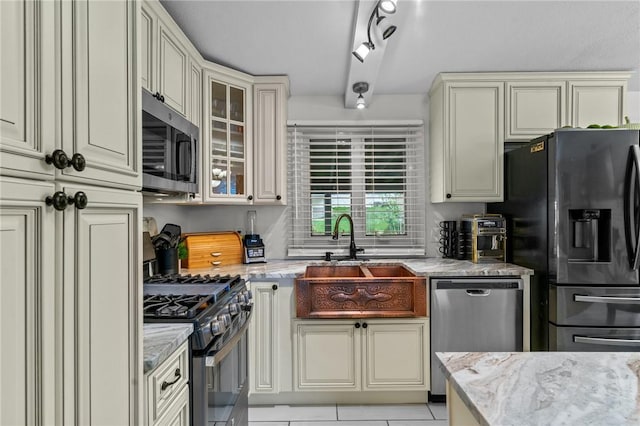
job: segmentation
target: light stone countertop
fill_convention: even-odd
[[[375,264],[402,263],[419,275],[432,276],[481,276],[532,275],[534,270],[507,263],[487,263],[475,264],[469,261],[437,258],[415,258],[411,259],[370,259],[364,262],[368,264]],[[270,260],[266,263],[244,264],[231,265],[218,268],[194,269],[181,269],[180,274],[223,274],[240,275],[246,279],[264,279],[295,278],[297,274],[303,274],[307,265],[325,265],[329,263],[342,265],[357,264],[363,263],[362,261],[337,261],[327,262],[316,259],[307,259],[305,260]]]
[[[501,426],[552,425],[640,425],[640,404],[638,388],[640,377],[640,352],[521,352],[517,353],[483,352],[452,353],[436,353],[443,365],[443,370],[451,385],[480,424]]]
[[[144,371],[145,374],[154,369],[170,356],[193,332],[193,325],[182,323],[145,323],[143,326],[143,337]]]

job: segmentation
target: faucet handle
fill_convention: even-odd
[[[327,251],[328,252],[325,252],[324,260],[327,261],[331,261],[332,259],[331,260],[331,255],[335,253],[331,252]]]

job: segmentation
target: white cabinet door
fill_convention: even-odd
[[[367,327],[363,328],[365,360],[363,370],[364,390],[371,390],[394,389],[399,390],[427,390],[429,381],[428,366],[426,361],[429,356],[428,343],[428,319],[384,320],[380,319],[364,320]]]
[[[287,98],[287,89],[284,83],[262,83],[254,85],[254,115],[255,119],[254,134],[254,204],[273,204],[286,205],[287,155],[286,126],[287,110],[286,106]]]
[[[54,268],[55,250],[54,237],[55,233],[53,208],[45,206],[45,198],[54,192],[54,184],[0,177],[0,346],[2,350],[0,357],[0,425],[36,425],[55,424],[56,375],[54,326],[56,321],[56,308],[60,306],[55,291]]]
[[[506,132],[505,139],[509,141],[528,141],[536,137],[547,134],[565,125],[567,121],[566,114],[566,81],[523,81],[506,83],[507,96],[506,115]]]
[[[250,358],[249,365],[253,367],[249,374],[250,386],[250,392],[271,393],[278,392],[279,326],[278,316],[280,309],[278,293],[280,290],[277,282],[251,282],[251,288],[254,306],[249,330],[250,342]]]
[[[450,167],[445,173],[445,198],[449,201],[481,202],[502,201],[503,181],[504,105],[504,83],[480,82],[482,83],[458,83],[448,86],[446,97],[447,104],[446,137],[448,153],[445,157],[445,167]]]
[[[592,124],[617,126],[623,123],[625,100],[627,85],[626,80],[596,81],[569,81],[570,106],[571,114],[570,124],[574,127],[580,127],[585,128]]]
[[[0,6],[0,51],[2,55],[0,75],[0,164],[0,173],[7,175],[41,178],[49,178],[54,176],[54,167],[45,163],[44,158],[55,149],[56,139],[55,116],[55,74],[54,70],[55,32],[54,3],[47,1],[1,1]]]
[[[146,9],[144,3],[142,3],[140,18],[140,78],[141,86],[148,91],[153,92],[155,88],[153,81],[155,53],[154,49],[155,45],[154,34],[154,15],[150,11]]]
[[[138,192],[59,184],[56,188],[71,197],[83,191],[87,198],[87,206],[83,210],[70,205],[59,217],[63,219],[60,224],[63,256],[63,285],[60,306],[64,306],[62,338],[64,414],[64,424],[99,425],[136,425],[142,423],[142,367],[140,269],[141,249],[138,238],[141,232],[142,200]]]
[[[141,148],[139,144],[140,124],[140,90],[136,60],[137,51],[136,22],[140,3],[121,0],[100,1],[76,0],[72,2],[60,2],[61,35],[62,39],[62,149],[70,158],[77,153],[85,157],[86,167],[85,171],[77,171],[71,166],[57,176],[69,180],[136,189],[141,188]]]
[[[158,26],[159,40],[158,38],[159,49],[158,90],[164,97],[165,103],[184,116],[186,116],[187,106],[187,75],[188,57],[186,51],[163,23],[159,21]]]
[[[189,120],[199,128],[201,128],[202,112],[202,70],[198,64],[192,59],[190,63],[190,97]]]
[[[294,351],[295,387],[296,391],[308,390],[357,391],[361,390],[361,334],[360,329],[355,327],[356,321],[327,320],[329,321],[294,321],[294,329],[295,347]]]

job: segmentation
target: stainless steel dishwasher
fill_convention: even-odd
[[[520,278],[487,277],[477,278],[431,278],[430,283],[430,315],[431,385],[430,396],[433,401],[443,400],[445,392],[445,378],[435,352],[491,352],[522,351],[523,345],[522,329],[523,303],[523,282]]]

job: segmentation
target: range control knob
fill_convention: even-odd
[[[215,336],[218,335],[223,334],[226,329],[226,328],[222,321],[218,320],[215,320],[211,321],[210,326],[211,334]]]
[[[230,326],[231,322],[231,318],[229,314],[222,314],[217,317],[217,320],[222,323],[225,329]]]
[[[238,303],[229,303],[225,308],[226,312],[230,315],[237,315],[239,312],[240,311]]]

